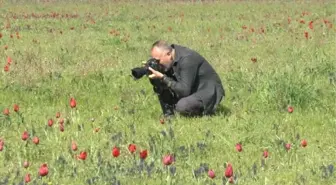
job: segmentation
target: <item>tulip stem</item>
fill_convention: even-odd
[[[24,119],[21,112],[19,112],[17,113],[20,118],[21,125],[22,124],[24,123]]]

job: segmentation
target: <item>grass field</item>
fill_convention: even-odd
[[[336,7],[334,1],[230,1],[208,2],[114,1],[66,2],[0,1],[0,114],[0,184],[23,184],[26,175],[30,174],[30,184],[151,184],[245,184],[249,185],[316,184],[327,185],[336,183],[336,159],[335,88],[336,80],[335,59]],[[160,124],[161,107],[146,76],[136,82],[130,75],[130,70],[148,58],[150,45],[158,39],[162,39],[192,48],[206,57],[220,75],[227,93],[216,116],[189,119],[178,115],[173,120]],[[170,165],[164,165],[161,160],[170,153],[176,160]],[[229,162],[233,168],[233,175],[231,179],[223,175]],[[43,163],[47,163],[48,175],[40,177],[39,170]],[[114,147],[120,148],[120,154],[117,158],[111,154]],[[128,149],[130,143],[136,144],[136,152],[132,154]],[[139,152],[147,149],[148,157],[141,160]],[[81,152],[88,152],[85,160],[77,159]],[[76,108],[69,107],[72,96],[76,101]],[[212,169],[217,176],[212,179],[207,174]],[[30,135],[26,140],[21,139],[25,130]],[[241,143],[242,152],[236,150],[236,143]],[[77,146],[77,151],[71,150],[74,142]],[[307,141],[307,147],[300,145],[303,140]],[[268,151],[268,158],[263,157],[264,151]],[[39,139],[39,144],[34,143],[36,135]],[[293,108],[293,113],[288,112],[289,105]],[[285,149],[286,144],[291,144],[290,150]]]

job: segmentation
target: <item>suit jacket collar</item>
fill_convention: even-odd
[[[176,66],[178,61],[180,60],[182,56],[181,55],[180,50],[180,46],[175,44],[170,45],[174,48],[175,52],[175,56],[173,62],[173,66]]]

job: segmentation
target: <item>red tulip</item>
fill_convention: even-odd
[[[19,106],[16,104],[14,104],[13,108],[15,112],[18,112],[19,110]]]
[[[304,31],[304,35],[306,39],[309,39],[309,33],[306,31]]]
[[[146,150],[144,150],[140,152],[140,158],[142,159],[146,159],[148,154],[148,151]]]
[[[76,106],[76,100],[74,98],[70,98],[70,106],[71,108],[75,108]]]
[[[163,164],[166,165],[171,165],[173,163],[174,159],[174,157],[173,156],[169,154],[169,155],[164,156],[163,159]]]
[[[36,135],[34,138],[33,136],[33,140],[32,138],[34,144],[37,144],[35,145],[39,144],[39,139]]]
[[[118,147],[114,147],[112,150],[112,154],[114,157],[118,157],[120,154],[120,149]]]
[[[64,124],[64,118],[62,118],[59,120],[59,124]]]
[[[59,128],[61,132],[64,132],[64,125],[63,124],[59,124]]]
[[[6,108],[3,110],[3,114],[7,116],[9,115],[9,110],[10,109]]]
[[[53,124],[53,121],[54,120],[50,119],[48,121],[48,125],[50,128]]]
[[[59,118],[60,116],[60,112],[57,112],[56,114],[56,118]]]
[[[313,21],[310,21],[309,24],[309,28],[312,29],[313,29]]]
[[[301,142],[301,146],[304,147],[308,146],[307,145],[307,142],[304,138]]]
[[[291,145],[292,144],[289,143],[285,144],[285,147],[287,151],[289,151],[291,147]]]
[[[257,62],[257,58],[253,57],[252,56],[251,60],[254,64],[255,63]]]
[[[242,150],[242,145],[239,143],[237,143],[235,147],[238,152],[241,152]]]
[[[12,60],[8,55],[7,59],[7,63],[9,66],[12,62]]]
[[[134,153],[136,150],[136,145],[134,144],[129,144],[128,149],[131,153]]]
[[[260,28],[261,33],[265,33],[265,29],[264,28]]]
[[[42,176],[46,176],[48,173],[48,168],[47,164],[43,163],[45,164],[42,164],[39,170],[39,175]]]
[[[9,65],[5,65],[4,67],[4,71],[7,72],[9,71]]]
[[[76,151],[77,149],[77,145],[75,141],[72,141],[72,143],[71,147],[73,151]]]
[[[325,19],[324,18],[324,23],[327,24],[329,23],[329,21]]]
[[[264,150],[263,155],[264,158],[268,158],[269,154],[267,150]]]
[[[26,174],[24,179],[25,183],[29,183],[31,180],[30,174],[28,174],[30,173]]]
[[[79,153],[81,154],[76,158],[83,160],[85,160],[87,156],[87,152],[83,151]]]
[[[2,151],[4,146],[4,141],[0,139],[0,151]]]
[[[231,164],[229,163],[228,163],[225,171],[225,175],[228,179],[229,178],[233,176],[233,169]]]
[[[22,135],[22,140],[24,140],[24,141],[28,139],[29,137],[29,135],[28,131],[24,131]]]
[[[23,166],[24,168],[28,168],[29,166],[29,162],[25,161],[24,160]]]
[[[208,177],[212,178],[211,179],[215,178],[215,173],[211,168],[208,172]]]

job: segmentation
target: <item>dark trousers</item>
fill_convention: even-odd
[[[190,116],[198,116],[203,114],[203,109],[204,111],[202,100],[199,98],[193,95],[181,98],[178,98],[174,92],[157,81],[153,80],[151,80],[153,87],[154,92],[156,92],[158,96],[159,102],[161,106],[164,116],[168,116],[172,115],[176,112],[180,113],[181,115]]]

